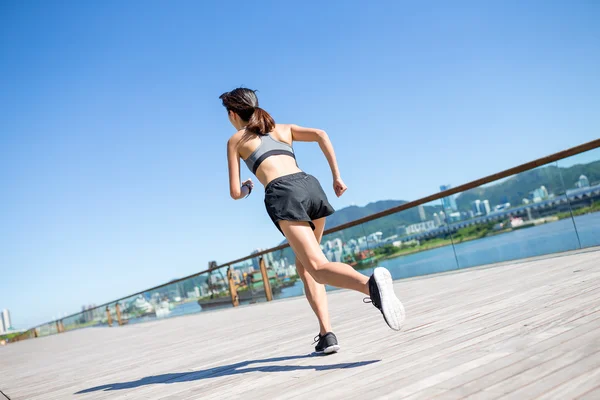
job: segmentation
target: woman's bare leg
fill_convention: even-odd
[[[325,286],[315,281],[313,277],[306,270],[297,255],[296,260],[296,269],[304,285],[306,297],[311,307],[318,319],[320,328],[320,334],[323,335],[328,332],[332,331],[328,309],[328,304],[326,294]],[[325,218],[324,218],[313,221],[315,225],[314,235],[318,243],[321,243],[325,222]]]
[[[311,228],[306,222],[292,221],[287,221],[281,220],[279,225],[287,239],[294,252],[306,271],[313,277],[316,282],[353,290],[369,295],[368,277],[358,272],[348,264],[336,262],[330,262],[325,256]]]

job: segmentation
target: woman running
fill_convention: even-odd
[[[404,307],[394,293],[391,275],[387,269],[378,266],[370,278],[362,274],[348,264],[328,261],[319,244],[322,238],[326,217],[335,213],[317,179],[299,169],[292,146],[293,141],[308,142],[317,142],[327,159],[333,175],[333,187],[338,198],[348,189],[341,178],[331,141],[323,130],[276,123],[266,111],[260,108],[255,91],[245,88],[238,88],[220,96],[231,123],[238,130],[228,141],[227,150],[231,198],[237,200],[247,197],[253,189],[252,179],[240,183],[240,158],[245,162],[249,169],[265,187],[265,205],[270,218],[287,240],[296,256],[296,269],[304,284],[306,296],[319,321],[320,331],[316,338],[316,353],[336,353],[340,347],[331,327],[324,284],[358,291],[367,295],[374,306],[380,310],[387,324],[394,330],[399,330],[404,320]]]

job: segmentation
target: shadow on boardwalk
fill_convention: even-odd
[[[252,364],[269,363],[310,358],[319,358],[324,356],[312,353],[307,355],[287,356],[274,358],[245,361],[238,363],[197,371],[177,373],[170,373],[145,377],[135,381],[107,384],[98,386],[80,391],[74,394],[81,394],[99,391],[107,391],[138,388],[146,385],[157,384],[167,384],[193,381],[242,374],[252,372],[284,372],[308,370],[323,371],[360,367],[378,362],[381,360],[375,360],[347,363],[343,363],[324,365],[277,365],[271,366],[267,365],[250,367],[247,367]]]

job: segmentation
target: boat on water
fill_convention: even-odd
[[[254,272],[251,276],[250,284],[238,289],[238,299],[240,304],[251,304],[266,298],[264,287],[262,281],[262,276],[260,272]],[[231,306],[232,302],[230,295],[220,297],[216,297],[208,299],[199,299],[197,302],[203,309],[218,308],[218,307]],[[291,286],[295,283],[283,283],[276,275],[273,271],[269,270],[268,274],[272,292],[274,295],[281,293],[283,287]]]

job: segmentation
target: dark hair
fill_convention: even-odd
[[[243,88],[238,88],[223,94],[219,97],[228,111],[232,111],[239,115],[242,120],[247,121],[246,130],[256,134],[264,135],[272,131],[275,126],[275,122],[269,113],[259,107],[258,99],[254,90]]]

